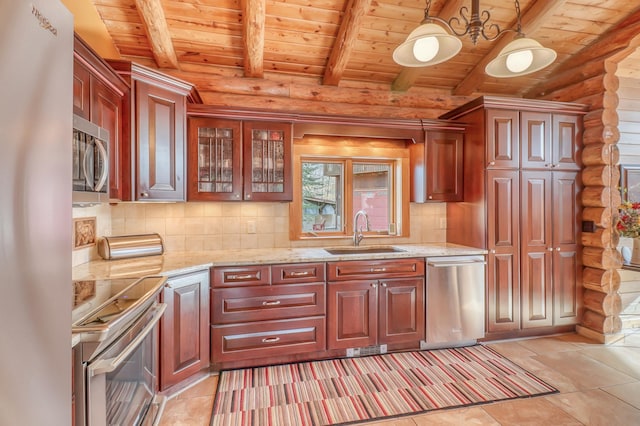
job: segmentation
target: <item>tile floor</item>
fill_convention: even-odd
[[[444,410],[402,418],[365,423],[369,426],[470,425],[595,425],[617,426],[640,425],[640,329],[634,333],[629,333],[618,342],[607,345],[595,343],[577,334],[568,334],[530,339],[495,342],[488,345],[521,366],[557,388],[560,393],[547,396],[493,403],[466,408]],[[210,376],[168,400],[159,426],[208,426],[216,387],[217,376]]]

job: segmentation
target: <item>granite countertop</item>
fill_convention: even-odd
[[[172,252],[161,255],[117,260],[96,260],[74,267],[71,274],[74,280],[120,278],[130,277],[134,278],[158,274],[172,276],[198,271],[214,266],[231,266],[265,264],[320,262],[354,260],[385,259],[439,256],[466,255],[485,255],[487,250],[447,243],[435,244],[393,244],[393,246],[405,251],[386,253],[366,253],[335,255],[330,254],[322,248],[244,249],[186,252]]]

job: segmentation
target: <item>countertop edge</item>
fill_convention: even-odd
[[[174,276],[187,274],[218,266],[232,266],[271,264],[327,262],[358,260],[378,260],[423,257],[470,255],[486,255],[488,250],[448,243],[436,243],[432,244],[392,244],[403,252],[381,253],[367,253],[331,255],[322,248],[248,249],[178,252],[169,252],[161,255],[115,260],[95,260],[72,268],[72,279],[79,280],[118,278],[135,278],[147,275],[157,275]]]

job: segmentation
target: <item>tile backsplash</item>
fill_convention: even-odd
[[[115,205],[103,205],[86,208],[73,208],[73,218],[95,216],[97,220],[97,236],[104,236],[142,234],[155,232],[161,235],[167,252],[255,248],[284,248],[349,244],[349,239],[332,240],[328,244],[326,239],[295,241],[289,241],[289,205],[284,203],[231,202],[190,202],[186,203],[122,203]],[[416,204],[411,203],[410,208],[411,223],[410,238],[386,238],[383,243],[431,243],[444,242],[446,238],[446,203]],[[91,247],[73,252],[73,266],[98,258],[96,247]]]

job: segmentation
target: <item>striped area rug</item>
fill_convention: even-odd
[[[211,426],[248,425],[290,426],[295,425],[306,426],[339,425],[420,413],[438,409],[458,407],[509,399],[536,396],[557,392],[557,390],[484,345],[474,345],[469,347],[395,353],[358,358],[350,358],[224,371],[220,374],[211,421]]]

